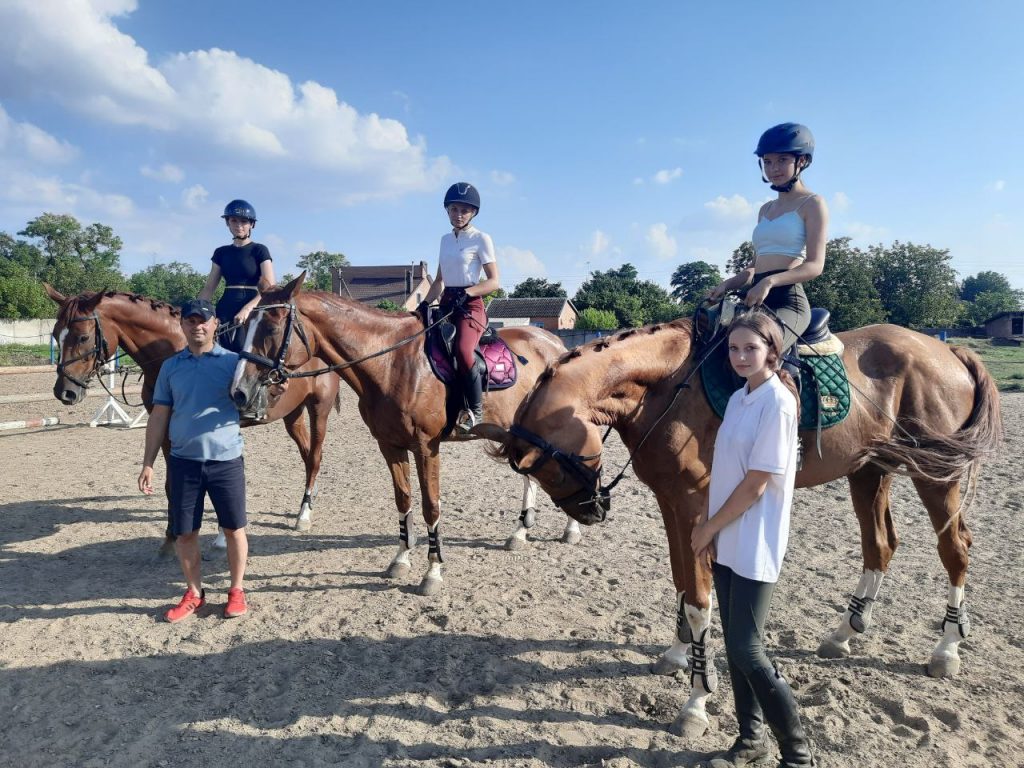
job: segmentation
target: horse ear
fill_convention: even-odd
[[[62,294],[52,287],[51,285],[44,281],[43,284],[44,290],[52,301],[59,305],[63,305],[67,301],[67,297]]]
[[[497,424],[484,422],[473,427],[470,431],[473,434],[495,442],[503,443],[509,438],[509,432]]]
[[[305,280],[307,272],[304,270],[299,276],[295,278],[286,285],[283,290],[286,295],[289,299],[293,298],[296,293],[300,292]]]
[[[90,313],[95,310],[96,306],[100,303],[106,292],[106,288],[93,294],[86,299],[79,301],[79,307],[83,312]]]

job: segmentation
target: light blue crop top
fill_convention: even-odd
[[[815,195],[808,195],[795,210],[784,213],[773,219],[762,217],[754,228],[752,242],[756,254],[777,254],[787,256],[793,259],[805,259],[806,229],[803,219],[797,211]]]

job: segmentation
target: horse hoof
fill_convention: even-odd
[[[686,671],[689,666],[685,663],[680,663],[671,659],[664,655],[662,655],[654,662],[650,666],[651,673],[657,675],[671,676],[676,674],[677,672]]]
[[[517,551],[525,549],[529,547],[529,543],[524,534],[522,538],[516,535],[511,535],[505,543],[505,549],[508,551]]]
[[[386,578],[393,579],[403,579],[408,575],[411,569],[410,565],[408,563],[398,562],[392,562],[389,566],[385,573]]]
[[[673,722],[668,730],[674,735],[686,738],[697,738],[703,736],[710,726],[706,714],[688,711],[683,711],[679,715]]]
[[[303,518],[301,517],[296,520],[295,526],[295,530],[302,532],[305,532],[310,530],[312,526],[311,518]]]
[[[579,544],[582,540],[582,534],[579,530],[573,529],[568,529],[563,533],[562,542],[569,545],[574,545]]]
[[[428,597],[435,596],[441,592],[443,581],[437,578],[424,578],[419,585],[417,589],[417,593],[419,596]]]
[[[817,650],[817,655],[822,658],[844,658],[850,655],[851,651],[848,641],[844,642],[838,642],[830,638],[822,642]]]
[[[948,655],[934,655],[930,660],[927,667],[927,672],[930,677],[937,678],[953,677],[960,673],[961,661],[958,656]]]

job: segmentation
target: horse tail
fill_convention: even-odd
[[[1003,431],[998,388],[979,357],[969,349],[951,346],[952,353],[964,366],[974,380],[974,402],[972,410],[962,427],[952,434],[942,434],[917,419],[902,420],[903,434],[892,439],[880,439],[869,444],[856,458],[854,468],[860,468],[870,463],[888,472],[942,484],[960,481],[965,484],[965,499],[960,511],[965,511],[974,492],[981,462],[995,453],[1002,443]]]

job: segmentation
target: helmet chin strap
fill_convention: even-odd
[[[799,180],[803,167],[801,168],[798,157],[797,166],[794,175],[789,181],[782,185],[777,185],[771,184],[770,189],[777,192],[786,193],[790,192],[795,185]],[[765,183],[770,183],[764,172],[763,160],[759,158],[759,167],[761,170],[762,181]]]

